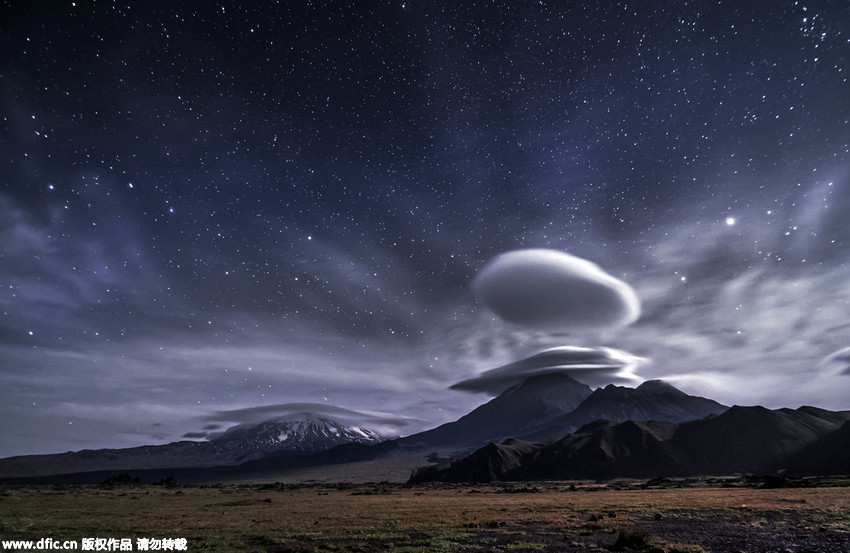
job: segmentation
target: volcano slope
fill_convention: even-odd
[[[654,421],[594,422],[561,439],[542,443],[508,440],[499,444],[492,443],[444,468],[426,467],[412,474],[411,481],[486,482],[505,480],[648,478],[655,476],[727,475],[744,473],[775,474],[794,468],[806,474],[834,474],[847,466],[846,444],[850,414],[807,407],[772,410],[761,407],[741,407],[735,406],[718,416],[679,424]]]

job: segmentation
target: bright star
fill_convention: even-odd
[[[728,226],[732,226],[736,224],[736,219],[733,217],[727,217],[725,221]]]

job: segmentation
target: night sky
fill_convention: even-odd
[[[0,8],[0,421],[0,456],[161,443],[305,408],[346,415],[388,435],[409,434],[461,416],[499,390],[449,389],[456,383],[532,365],[526,358],[555,347],[637,360],[627,368],[634,382],[662,377],[681,389],[729,404],[850,409],[850,10],[844,0],[752,2],[428,2],[421,0],[230,2],[5,1]],[[497,255],[519,249],[551,249],[588,261],[639,298],[638,318],[554,329],[507,320],[474,293],[475,278]],[[625,381],[601,369],[593,385]],[[508,284],[524,288],[521,271]]]

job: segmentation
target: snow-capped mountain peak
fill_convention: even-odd
[[[219,445],[227,444],[228,449],[235,447],[262,453],[284,450],[301,453],[314,453],[326,450],[339,445],[350,443],[372,444],[381,442],[385,439],[373,431],[360,427],[350,427],[329,419],[308,414],[266,421],[255,425],[239,425],[209,440]]]

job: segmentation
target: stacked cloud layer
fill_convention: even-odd
[[[473,290],[483,304],[505,321],[533,329],[556,332],[617,327],[633,323],[640,316],[640,302],[634,290],[627,284],[606,273],[594,263],[560,251],[544,249],[525,249],[501,254],[486,265],[473,282]],[[562,346],[545,350],[529,357],[491,370],[453,385],[452,389],[495,395],[532,376],[557,373],[568,374],[587,384],[598,385],[614,382],[632,382],[641,380],[632,371],[647,360],[616,349],[603,347],[592,348],[571,346]]]
[[[567,374],[588,385],[599,385],[615,382],[629,383],[643,380],[633,374],[633,369],[648,361],[623,351],[607,347],[589,348],[570,346],[562,346],[548,349],[524,359],[504,365],[453,385],[451,389],[473,392],[480,392],[496,395],[530,377],[556,373]]]

